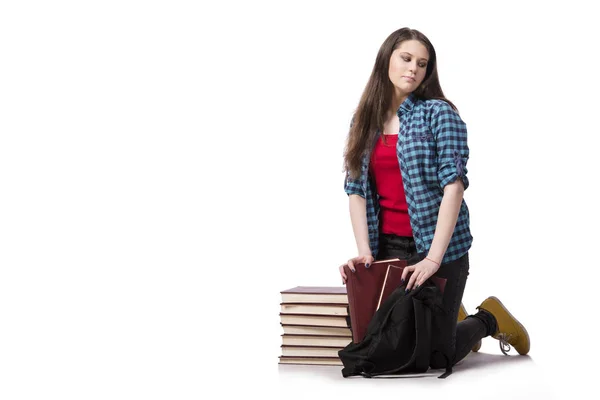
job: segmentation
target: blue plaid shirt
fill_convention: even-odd
[[[469,155],[466,124],[447,102],[440,100],[420,100],[411,93],[396,112],[400,119],[400,130],[396,149],[406,197],[410,222],[417,251],[422,254],[428,254],[436,228],[439,209],[443,196],[443,187],[461,178],[466,189],[469,185],[466,165]],[[379,195],[369,173],[370,154],[374,148],[375,142],[362,158],[361,175],[358,179],[351,179],[347,170],[344,187],[347,195],[356,194],[366,199],[367,220],[370,248],[374,257],[378,255],[380,226],[379,215]],[[469,211],[463,198],[455,228],[442,262],[446,263],[458,259],[470,249],[473,240],[469,226]],[[382,135],[378,130],[376,140]]]

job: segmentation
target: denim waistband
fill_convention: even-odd
[[[416,246],[413,236],[400,236],[393,234],[380,233],[380,241],[379,252],[377,256],[377,260],[388,258],[398,258],[407,260],[410,266],[422,260],[426,255],[417,252]]]
[[[414,242],[414,238],[411,236],[400,236],[393,234],[380,233],[380,240],[390,241],[409,244]]]

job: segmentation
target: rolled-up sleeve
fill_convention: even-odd
[[[438,169],[437,170],[439,184],[442,191],[447,184],[455,182],[459,177],[462,181],[465,189],[470,185],[467,176],[467,169],[466,165],[469,157],[469,149],[467,143],[467,130],[466,125],[455,110],[446,102],[440,101],[440,105],[434,110],[431,121],[432,123],[432,131],[435,138]]]
[[[366,199],[366,195],[363,189],[363,183],[361,178],[357,179],[353,179],[349,176],[349,172],[347,170],[344,185],[344,189],[348,196],[352,194],[356,194]]]

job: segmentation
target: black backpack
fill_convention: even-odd
[[[441,306],[442,294],[434,284],[427,281],[424,285],[405,293],[405,285],[400,286],[393,291],[376,312],[369,323],[364,339],[358,343],[351,343],[337,353],[344,366],[342,373],[343,377],[358,375],[369,378],[379,375],[388,375],[410,373],[422,373],[428,371],[432,352],[432,319],[443,312]],[[447,363],[446,372],[438,378],[445,378],[452,373],[452,368],[447,355],[443,354]]]

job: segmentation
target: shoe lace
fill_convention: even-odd
[[[509,342],[513,337],[513,335],[511,334],[499,333],[498,337],[500,348],[503,354],[508,355],[508,353],[511,349],[511,346]]]

